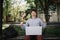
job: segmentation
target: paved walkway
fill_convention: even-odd
[[[42,39],[47,40],[60,40],[60,37],[49,37],[45,38],[45,37]],[[24,38],[24,36],[17,36],[19,37],[11,38],[9,39],[13,40],[15,39],[16,40],[23,40]]]

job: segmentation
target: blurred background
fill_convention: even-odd
[[[3,40],[7,39],[6,40],[10,39],[10,40],[14,39],[18,40],[16,39],[23,40],[24,39],[25,31],[26,30],[23,30],[20,26],[20,22],[24,22],[25,25],[26,21],[27,20],[31,17],[30,13],[31,9],[36,8],[37,10],[38,17],[42,19],[42,21],[47,23],[47,25],[45,29],[43,29],[43,34],[44,38],[42,39],[47,40],[58,40],[60,37],[60,0],[3,0],[3,14],[2,23],[3,21],[2,28],[3,32],[2,30],[3,34],[3,36],[2,34]]]

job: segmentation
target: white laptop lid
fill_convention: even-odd
[[[25,34],[28,35],[42,35],[42,27],[40,26],[28,26],[30,27],[25,27],[25,32],[26,30]]]

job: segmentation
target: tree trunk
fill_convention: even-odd
[[[46,22],[48,23],[50,18],[50,16],[48,12],[48,8],[49,10],[48,6],[49,6],[46,0],[45,1],[44,10]]]

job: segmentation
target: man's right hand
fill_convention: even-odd
[[[21,22],[20,25],[21,27],[23,24],[23,22]]]

